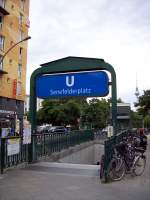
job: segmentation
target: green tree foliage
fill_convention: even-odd
[[[145,117],[148,113],[149,115],[150,109],[150,90],[145,90],[143,96],[142,94],[139,98],[139,102],[134,105],[137,107],[139,107],[138,110],[139,113]]]
[[[118,98],[117,101],[117,103],[124,103],[122,99],[120,98]]]
[[[120,97],[117,99],[117,103],[124,103],[124,102]],[[108,101],[110,103],[112,103],[112,98],[109,98]]]
[[[143,119],[142,115],[141,115],[137,112],[131,111],[131,116],[130,114],[131,118],[131,122],[130,120],[132,128],[139,128],[143,126]]]
[[[146,128],[150,128],[150,114],[147,114],[144,119],[144,127]]]
[[[94,128],[101,128],[105,127],[109,116],[109,106],[108,102],[104,99],[101,100],[94,98],[88,102],[90,103],[85,105],[82,110],[82,114],[81,119],[82,124],[89,124]]]
[[[69,100],[64,106],[64,112],[66,116],[66,124],[69,124],[73,126],[77,127],[78,123],[78,119],[80,118],[80,105],[74,100]]]
[[[38,124],[49,123],[47,124],[58,125],[66,125],[70,124],[72,127],[76,127],[76,129],[79,125],[79,122],[83,124],[91,124],[93,128],[101,128],[105,127],[109,116],[109,103],[104,99],[100,100],[95,98],[95,99],[90,100],[88,104],[85,98],[65,98],[67,99],[62,99],[44,100],[42,104],[43,108],[38,111],[37,116],[37,120]]]
[[[38,124],[46,123],[56,125],[65,125],[70,124],[76,126],[77,126],[78,119],[80,116],[80,105],[75,101],[77,100],[71,99],[63,99],[58,100],[52,99],[54,100],[44,100],[42,103],[42,109],[39,110],[37,114],[37,120]]]

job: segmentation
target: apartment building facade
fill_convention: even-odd
[[[0,0],[0,127],[11,127],[15,129],[16,123],[19,120],[20,131],[22,131],[23,123],[24,107],[24,103],[26,95],[26,76],[27,54],[27,41],[19,42],[28,36],[29,20],[29,0]],[[7,52],[10,48],[16,44],[18,44],[8,52]],[[20,42],[19,44],[16,43]]]
[[[30,105],[30,95],[26,95],[26,98],[24,104],[24,112],[25,114],[29,112],[30,107],[29,103]],[[42,107],[42,105],[43,99],[37,98],[37,103],[36,110],[39,111],[39,109],[43,108]]]

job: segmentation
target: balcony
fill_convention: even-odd
[[[9,15],[10,14],[7,10],[5,6],[5,1],[1,0],[0,1],[0,13],[4,15]]]
[[[0,69],[0,76],[4,74],[8,74],[8,72],[7,72],[2,69]]]

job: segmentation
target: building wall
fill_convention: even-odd
[[[130,117],[131,107],[129,103],[117,103],[117,129],[120,130],[125,129],[129,129],[130,127]],[[110,113],[110,119],[112,119],[112,118],[111,114],[113,113]],[[112,106],[111,104],[110,107]]]
[[[29,106],[30,100],[30,96],[28,95],[26,95],[26,98],[24,104],[24,113],[29,112],[29,108],[30,104]],[[37,111],[42,108],[42,103],[43,99],[37,98]]]
[[[27,41],[21,43],[12,49],[6,56],[3,61],[3,70],[7,72],[8,72],[8,74],[2,75],[0,78],[0,96],[24,101],[25,99],[26,87],[26,75],[27,53]],[[0,29],[0,36],[4,36],[4,48],[0,50],[0,55],[3,56],[4,54],[11,46],[24,38],[28,36],[28,27],[29,5],[29,0],[25,0],[24,9],[23,11],[20,7],[20,1],[22,0],[6,0],[5,3],[5,8],[9,13],[9,15],[3,15],[1,12],[1,17],[2,15],[3,19],[2,25]],[[22,65],[21,74],[21,76],[18,75],[18,64]],[[19,19],[21,14],[22,18],[22,24]],[[20,34],[22,30],[23,35],[20,39]],[[19,85],[21,86],[20,89],[20,93],[19,90]],[[19,55],[21,50],[21,56]]]
[[[16,119],[20,119],[20,127],[23,123],[24,107],[24,103],[26,96],[26,76],[27,54],[27,45],[28,41],[25,41],[18,44],[4,57],[3,62],[0,66],[0,124],[6,119],[7,121],[10,120],[10,124],[15,127]],[[14,45],[28,36],[29,21],[28,16],[29,18],[29,0],[0,0],[0,37],[4,39],[3,47],[0,43],[0,60],[4,56],[7,51]]]

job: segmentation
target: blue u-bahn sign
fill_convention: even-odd
[[[109,92],[109,79],[107,73],[103,71],[97,71],[93,72],[89,72],[71,73],[51,75],[45,75],[37,77],[36,82],[36,96],[40,98],[48,98],[52,97],[53,98],[57,97],[62,97],[83,96],[93,97],[100,96],[106,96]]]

